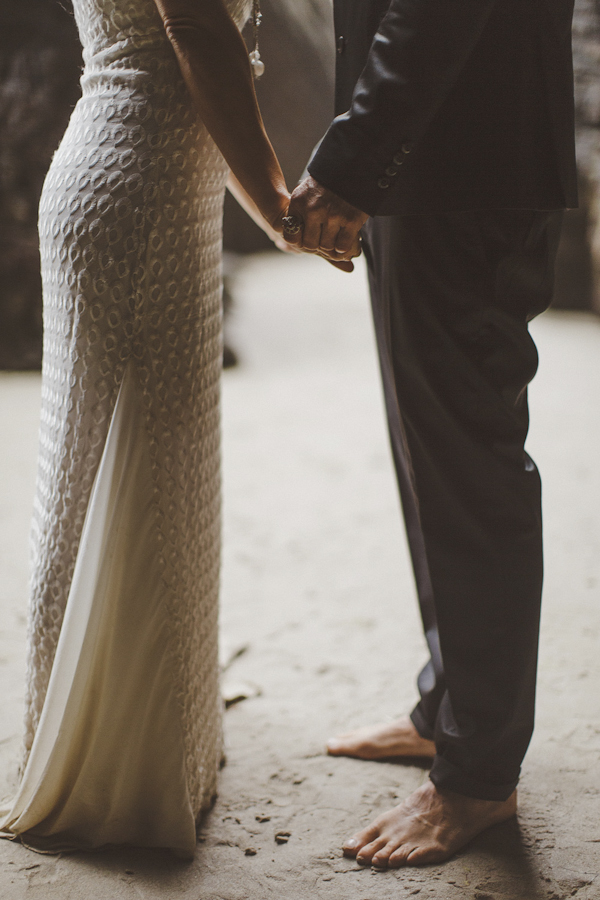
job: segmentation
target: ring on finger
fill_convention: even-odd
[[[283,228],[284,233],[292,236],[298,234],[302,229],[304,225],[304,222],[301,216],[289,215],[282,218]]]

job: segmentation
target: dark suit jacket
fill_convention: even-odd
[[[577,206],[571,43],[572,0],[334,0],[337,47],[336,117],[308,168],[315,179],[369,215],[407,214],[489,208],[553,209]]]

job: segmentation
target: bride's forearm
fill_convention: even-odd
[[[266,222],[259,209],[247,192],[242,186],[234,174],[230,170],[227,186],[229,191],[239,204],[256,224],[263,229],[269,229],[270,227]]]
[[[222,0],[155,0],[195,106],[238,181],[264,217],[273,223],[286,208],[287,192],[282,172],[263,125],[255,95],[246,45]]]
[[[267,221],[251,198],[231,171],[230,170],[227,186],[230,192],[239,204],[256,224],[262,229],[273,242],[277,248],[283,251],[289,252],[290,250],[295,251],[295,247],[284,240],[279,223],[277,228]]]

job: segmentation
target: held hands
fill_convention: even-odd
[[[228,183],[229,189],[249,215],[265,232],[280,250],[297,253],[306,252],[315,253],[343,271],[353,272],[354,266],[351,260],[361,254],[359,230],[368,218],[366,214],[351,205],[309,177],[301,183],[290,198],[283,184],[266,207],[253,201],[231,172]],[[285,230],[286,219],[290,217],[297,219],[301,226],[295,231]]]
[[[283,223],[283,236],[292,249],[318,254],[343,271],[351,272],[355,268],[351,260],[361,254],[359,231],[369,217],[364,213],[315,181],[309,176],[297,186],[292,195],[286,219]]]

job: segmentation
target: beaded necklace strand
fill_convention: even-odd
[[[252,15],[252,23],[254,39],[254,50],[250,52],[249,56],[255,80],[257,80],[264,74],[265,66],[260,55],[258,34],[260,25],[262,20],[262,15],[260,5],[260,0],[253,0]]]

